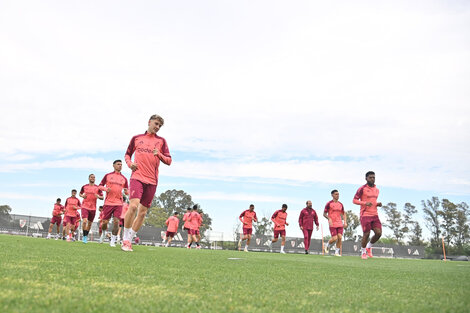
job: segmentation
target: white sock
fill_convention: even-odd
[[[136,235],[136,231],[134,231],[131,227],[129,233],[129,239],[127,240],[131,241],[132,241],[132,240],[135,236]]]
[[[281,250],[283,253],[284,250],[284,246],[281,246]]]
[[[361,251],[364,255],[366,252],[366,248],[361,248]]]
[[[131,228],[124,228],[123,241],[129,240],[129,235]]]
[[[335,248],[335,253],[339,254],[340,253],[340,249],[339,248]]]
[[[372,245],[370,241],[369,241],[366,246],[367,249],[368,247],[368,249],[372,247]]]

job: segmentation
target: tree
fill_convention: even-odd
[[[269,235],[273,233],[273,227],[271,223],[271,220],[265,216],[263,218],[259,219],[258,218],[258,222],[254,222],[253,225],[255,233],[255,235],[259,236],[262,235]]]
[[[458,210],[456,205],[447,199],[443,199],[441,203],[442,210],[438,213],[442,218],[443,222],[442,226],[443,230],[444,241],[445,241],[447,246],[450,246],[455,240],[457,236],[456,227],[456,221]]]
[[[356,241],[358,237],[354,234],[356,233],[356,228],[360,225],[360,221],[358,216],[351,210],[346,211],[346,213],[347,218],[346,221],[347,222],[347,226],[344,230],[344,235],[343,233],[344,240],[352,240]]]
[[[408,229],[405,224],[405,220],[403,219],[401,214],[396,207],[395,203],[391,202],[381,208],[386,212],[386,216],[387,221],[383,224],[392,230],[393,236],[398,244],[402,244],[402,241],[406,232],[408,232]]]
[[[417,210],[415,206],[410,203],[405,203],[404,208],[404,212],[403,217],[406,230],[406,234],[407,232],[411,238],[413,234],[412,230],[415,222],[412,220],[414,220],[413,216],[417,213]]]
[[[422,229],[418,222],[412,222],[413,227],[411,228],[410,233],[411,233],[410,240],[409,244],[411,245],[418,246],[423,245],[423,241],[421,239],[422,233]]]
[[[436,248],[441,247],[440,238],[441,232],[439,216],[440,218],[440,202],[438,198],[433,196],[431,200],[422,200],[422,202],[424,217],[427,223],[425,224],[431,233],[431,239],[430,241],[431,247]]]
[[[463,253],[464,247],[470,237],[470,227],[468,223],[469,207],[464,201],[458,205],[458,209],[456,217],[456,227],[455,225],[457,235],[455,243],[459,253]]]
[[[11,220],[11,218],[10,213],[12,209],[11,208],[9,205],[0,205],[0,223],[3,224],[9,224]]]

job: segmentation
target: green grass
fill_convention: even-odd
[[[16,236],[0,235],[0,312],[253,312],[470,312],[470,264],[466,262],[446,262],[431,260],[376,259],[362,260],[358,257],[327,257],[312,255],[301,255],[227,251],[193,250],[136,246],[134,253],[125,253],[108,245],[73,243]],[[243,258],[234,261],[228,258]]]

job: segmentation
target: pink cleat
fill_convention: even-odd
[[[366,248],[367,254],[369,258],[373,258],[372,252],[371,248]]]
[[[131,242],[128,240],[124,240],[121,246],[121,249],[122,251],[131,252],[133,251]]]
[[[363,259],[367,259],[368,258],[367,253],[362,253],[361,259],[362,258]]]
[[[196,249],[201,249],[201,246],[197,246]]]

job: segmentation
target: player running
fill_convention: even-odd
[[[238,249],[241,250],[242,242],[242,241],[246,240],[246,244],[244,250],[246,252],[248,252],[248,247],[250,243],[252,236],[252,223],[253,221],[258,222],[257,215],[256,217],[256,213],[254,210],[254,205],[250,203],[249,209],[244,211],[240,214],[239,219],[242,222],[243,226],[243,237],[240,237],[239,241],[238,242]]]
[[[89,183],[81,187],[80,194],[79,194],[83,199],[81,210],[82,219],[83,239],[83,243],[87,244],[88,240],[88,235],[94,220],[96,213],[96,207],[97,199],[103,200],[103,194],[98,185],[95,185],[95,175],[90,173],[89,178]]]
[[[325,207],[323,216],[328,219],[329,226],[331,237],[329,241],[325,247],[325,254],[328,254],[330,249],[336,241],[335,256],[341,256],[340,252],[342,243],[342,238],[344,229],[347,225],[346,219],[347,217],[344,208],[343,204],[339,200],[339,194],[338,190],[331,191],[331,195],[333,199],[327,203]]]
[[[382,225],[378,215],[377,207],[381,207],[382,203],[377,201],[379,194],[379,190],[375,184],[375,173],[372,171],[368,171],[365,176],[367,183],[359,188],[356,193],[353,200],[354,204],[360,205],[360,220],[363,231],[361,255],[362,259],[372,258],[372,245],[380,239],[382,232]],[[374,230],[374,235],[369,242],[370,230]]]
[[[165,247],[168,247],[176,234],[178,229],[179,223],[178,212],[174,212],[173,216],[171,216],[166,220],[165,224],[167,225],[167,229],[163,242],[163,244],[165,244]],[[166,245],[165,243],[167,240]]]
[[[315,210],[312,207],[312,203],[309,199],[306,203],[306,207],[301,212],[299,216],[299,226],[303,233],[304,237],[305,254],[309,254],[309,249],[311,241],[311,236],[313,232],[314,227],[313,226],[314,222],[316,225],[316,230],[319,231],[319,226],[318,217]]]
[[[50,224],[48,232],[46,239],[48,239],[52,238],[52,234],[53,225],[56,224],[57,232],[55,239],[58,240],[60,236],[60,225],[62,221],[62,214],[64,213],[65,209],[63,205],[61,205],[61,200],[59,197],[56,201],[52,214],[53,216],[50,222]]]
[[[131,242],[133,237],[142,225],[148,210],[155,194],[158,182],[158,169],[161,161],[167,165],[171,164],[172,160],[166,140],[162,137],[158,136],[157,133],[164,124],[163,118],[156,114],[151,116],[148,122],[148,130],[143,134],[134,136],[131,140],[125,155],[125,162],[132,171],[130,182],[130,200],[129,209],[125,217],[123,243],[120,248],[124,251],[133,251]],[[134,162],[131,158],[134,153]]]
[[[191,241],[188,240],[188,244],[187,248],[190,249],[193,242],[197,243],[196,244],[196,249],[200,249],[199,238],[200,240],[200,233],[199,228],[202,224],[202,218],[200,214],[198,213],[197,209],[197,205],[198,204],[194,205],[191,213],[189,217],[190,225],[190,229],[189,233],[191,238]]]
[[[106,235],[106,231],[108,227],[109,219],[114,215],[112,234],[110,242],[110,247],[115,247],[116,243],[119,224],[123,203],[123,192],[128,195],[128,182],[126,177],[121,174],[122,166],[122,160],[115,160],[113,163],[114,171],[105,175],[100,184],[100,190],[106,191],[106,196],[103,208],[102,230],[102,234],[100,238],[100,243],[102,243]]]
[[[184,223],[182,227],[184,228],[182,229],[187,231],[187,240],[189,246],[191,242],[191,235],[189,234],[190,230],[190,223],[189,219],[191,212],[191,208],[189,207],[188,206],[187,211],[183,216],[183,219]]]
[[[75,238],[73,238],[72,234],[75,227],[76,222],[77,218],[77,212],[81,205],[80,201],[76,196],[77,192],[74,188],[71,192],[71,197],[67,198],[65,204],[65,220],[67,225],[66,228],[67,240],[68,242],[73,241],[75,241]]]
[[[286,235],[285,226],[289,226],[290,225],[286,222],[287,216],[286,209],[287,211],[287,204],[283,204],[281,210],[279,210],[275,211],[271,218],[274,224],[274,237],[271,243],[271,244],[278,241],[280,235],[282,239],[281,244],[281,248],[280,253],[285,254],[284,249],[286,239]]]

